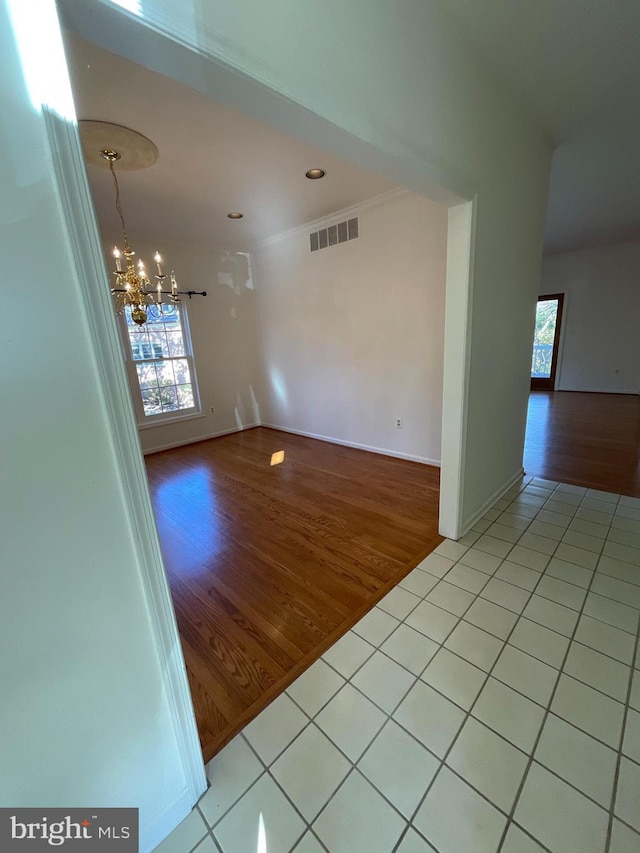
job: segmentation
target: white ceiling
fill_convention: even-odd
[[[331,214],[395,189],[390,181],[360,169],[163,76],[68,33],[64,35],[78,118],[108,121],[135,129],[153,141],[161,152],[158,161],[149,169],[119,175],[122,203],[133,247],[137,238],[180,241],[199,242],[232,249],[246,249],[265,238]],[[109,172],[93,165],[86,167],[103,236],[109,242],[118,242],[119,224],[114,204],[113,186]],[[307,180],[304,172],[313,167],[323,168],[327,175],[321,180]],[[244,219],[231,222],[226,214],[235,210],[244,213]]]
[[[452,15],[505,86],[538,115],[558,144],[553,161],[545,243],[547,254],[616,242],[640,239],[640,170],[637,164],[640,133],[640,7],[638,0],[455,0],[441,0],[444,7]]]
[[[107,120],[130,126],[151,138],[160,147],[160,161],[149,170],[127,174],[122,183],[123,205],[133,234],[206,242],[243,249],[267,237],[393,189],[390,182],[344,162],[173,81],[70,35],[69,56],[79,117]],[[440,0],[444,8],[506,89],[536,114],[555,140],[545,241],[546,254],[640,239],[640,170],[637,166],[640,124],[640,1],[632,0]],[[108,173],[90,166],[89,175],[103,229],[116,225]],[[303,176],[308,168],[319,165],[327,170],[327,178],[313,183]],[[245,219],[234,223],[225,218],[231,209],[245,212]]]

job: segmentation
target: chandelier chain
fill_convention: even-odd
[[[109,158],[109,167],[113,179],[115,190],[115,206],[121,221],[125,250],[129,250],[128,238],[125,221],[121,206],[119,184],[115,172],[113,159]]]

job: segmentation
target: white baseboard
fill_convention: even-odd
[[[441,461],[417,455],[404,453],[399,451],[393,451],[388,449],[340,439],[311,432],[293,429],[275,424],[263,422],[262,426],[284,432],[314,439],[338,445],[350,447],[367,451],[391,457],[403,459],[437,467],[440,467]]]
[[[355,442],[348,441],[306,431],[292,429],[276,424],[255,422],[238,427],[209,433],[181,441],[173,442],[148,448],[143,450],[144,456],[186,445],[239,432],[261,426],[334,444],[351,447],[392,457],[403,459],[433,466],[440,467],[441,461],[414,454],[410,454]]]
[[[510,489],[518,482],[522,480],[526,475],[524,469],[520,468],[516,474],[509,478],[507,482],[498,488],[470,518],[463,521],[460,537],[471,529],[474,524]]]
[[[562,391],[580,393],[616,394],[635,395],[640,394],[640,391],[636,389],[622,389],[600,388],[575,388],[559,387],[555,390]]]
[[[170,449],[214,438],[239,432],[262,425],[257,422],[233,428],[206,434],[181,441],[175,442],[171,442],[167,444],[154,447],[142,450],[144,455],[148,455]]]
[[[187,788],[171,803],[145,825],[140,827],[139,847],[140,853],[152,853],[190,813],[194,807],[191,793]]]

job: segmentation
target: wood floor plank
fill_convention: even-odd
[[[209,759],[242,727],[282,691],[442,540],[438,533],[439,472],[436,468],[263,428],[256,429],[147,456],[150,490],[186,661],[205,761]],[[284,463],[270,466],[272,453],[284,450]]]
[[[637,395],[572,392],[532,392],[530,396],[525,447],[524,466],[527,473],[553,480],[640,498],[640,399]]]

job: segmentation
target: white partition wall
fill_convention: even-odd
[[[73,122],[73,110],[53,2],[1,1],[0,6],[0,42],[2,157],[0,172],[2,207],[3,308],[0,325],[3,378],[0,538],[2,545],[2,594],[0,598],[0,731],[0,806],[127,806],[140,808],[141,851],[150,851],[187,813],[206,785],[182,656],[154,529],[138,443],[115,336],[115,326]],[[57,176],[67,176],[67,187],[58,185]]]

